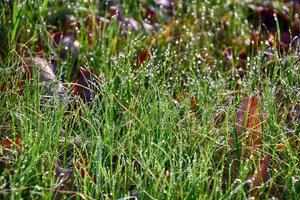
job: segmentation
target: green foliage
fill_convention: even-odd
[[[245,44],[253,29],[247,19],[247,5],[234,0],[220,1],[177,1],[174,17],[167,14],[152,1],[143,4],[138,1],[121,1],[124,17],[132,17],[139,22],[143,19],[142,9],[144,4],[152,5],[157,13],[156,23],[160,25],[156,33],[143,33],[142,29],[124,31],[116,18],[110,18],[110,23],[95,24],[91,30],[86,22],[88,17],[102,15],[104,19],[109,19],[109,7],[101,1],[73,1],[69,3],[54,0],[42,1],[15,1],[0,2],[0,60],[0,128],[1,139],[21,137],[23,146],[21,153],[15,150],[17,144],[7,153],[2,142],[0,153],[0,199],[51,199],[63,197],[68,198],[75,196],[79,199],[117,199],[130,196],[136,189],[141,199],[244,199],[252,195],[247,188],[247,177],[256,169],[253,160],[239,160],[239,146],[230,144],[236,134],[235,119],[237,110],[244,97],[256,95],[262,98],[261,111],[267,113],[267,118],[263,123],[263,151],[271,155],[270,179],[258,189],[258,198],[298,199],[300,190],[299,145],[299,121],[295,117],[300,110],[299,93],[300,72],[298,59],[294,50],[282,55],[279,50],[270,60],[264,54],[266,49],[265,44],[259,44],[257,51]],[[76,56],[68,54],[66,60],[58,60],[56,78],[66,77],[66,90],[71,90],[70,82],[75,81],[80,67],[87,66],[98,76],[104,76],[105,80],[90,106],[80,100],[74,105],[72,100],[55,97],[45,99],[42,87],[38,80],[38,74],[34,73],[31,79],[25,79],[20,66],[26,60],[40,54],[49,61],[52,55],[57,56],[62,52],[58,44],[54,44],[52,35],[60,31],[74,36],[80,45]],[[57,163],[64,169],[72,169],[72,181],[61,180],[57,174]],[[151,54],[142,65],[137,62],[142,50],[148,50]],[[65,27],[71,15],[81,25],[79,30],[75,26]],[[247,51],[247,65],[242,65],[240,50]],[[227,47],[232,48],[232,59],[225,61],[224,57]],[[191,107],[192,96],[197,100],[197,107]],[[67,113],[68,107],[75,106]]]

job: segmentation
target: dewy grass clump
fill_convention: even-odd
[[[0,199],[247,199],[300,199],[300,98],[299,94],[300,72],[299,64],[300,6],[299,1],[255,1],[239,2],[231,0],[221,1],[141,0],[135,1],[64,1],[60,0],[36,1],[0,1],[0,110]]]

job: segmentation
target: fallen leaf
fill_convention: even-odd
[[[12,147],[13,143],[11,139],[7,138],[3,140],[2,143],[3,148],[10,149]]]
[[[65,168],[61,167],[61,165],[60,164],[56,164],[55,168],[56,176],[59,180],[61,182],[68,183],[72,183],[73,177],[73,170],[70,168]]]
[[[241,106],[237,112],[236,116],[237,122],[236,121],[238,139],[242,139],[243,143],[244,150],[244,154],[243,157],[245,158],[249,158],[251,154],[252,155],[258,156],[260,153],[260,151],[262,144],[261,138],[262,130],[259,109],[259,101],[257,97],[256,98],[255,96],[244,99]]]
[[[60,48],[60,56],[63,60],[67,59],[68,56],[73,57],[71,58],[77,59],[79,55],[79,47],[80,45],[78,41],[75,37],[71,36],[64,36],[61,40],[59,44]]]
[[[17,135],[15,138],[15,139],[6,138],[1,141],[0,150],[0,157],[1,155],[0,162],[0,166],[4,167],[5,169],[10,170],[12,169],[12,165],[15,161],[16,157],[16,155],[22,152],[24,148],[21,137]]]
[[[195,96],[192,96],[191,101],[191,108],[194,112],[196,110],[197,106],[197,101]]]
[[[147,59],[148,61],[148,59],[150,56],[150,54],[148,50],[146,49],[144,50],[139,53],[138,64],[139,65],[143,64]]]
[[[231,61],[232,63],[233,55],[232,49],[233,48],[229,47],[225,49],[223,53],[223,62],[226,64],[230,63]]]
[[[173,95],[173,99],[175,100],[173,100],[176,106],[177,106],[189,96],[189,95],[188,93],[184,91],[185,92],[174,92]]]
[[[26,76],[26,77],[30,78],[32,77],[33,69],[37,70],[39,73],[39,81],[42,82],[47,81],[51,81],[55,79],[55,76],[53,71],[48,61],[43,58],[39,57],[33,57],[33,58],[27,61],[23,64],[22,69]]]
[[[215,129],[216,128],[220,128],[226,118],[226,112],[224,111],[219,111],[219,112],[215,114],[213,120]]]
[[[138,200],[140,195],[138,189],[136,185],[130,185],[129,190],[130,194],[130,198],[128,199],[134,200]]]
[[[146,5],[144,9],[142,9],[142,15],[144,19],[146,18],[152,22],[152,23],[156,21],[157,20],[157,16],[156,11],[154,8],[155,7],[149,6]]]
[[[109,9],[109,14],[110,18],[114,16],[116,16],[120,18],[120,17],[123,18],[122,12],[119,5],[113,5],[115,6],[110,6]]]
[[[138,160],[134,160],[133,165],[133,171],[139,174],[140,172],[141,174],[142,166],[141,168],[141,164]]]
[[[79,159],[78,162],[77,168],[80,172],[81,177],[83,178],[87,175],[90,175],[88,164],[88,161],[85,159]]]
[[[252,191],[252,196],[257,196],[257,190],[261,185],[269,180],[269,165],[271,160],[271,156],[268,154],[259,164],[253,176],[249,177],[247,181],[248,185],[251,187]]]
[[[15,140],[9,139],[11,138],[6,138],[3,140],[2,141],[2,148],[7,150],[11,150],[14,146],[15,145],[16,145],[16,149],[18,153],[21,153],[23,151],[24,145],[23,145],[21,137],[17,135],[15,138]]]
[[[92,75],[91,71],[87,68],[81,68],[79,74],[79,76],[76,82],[74,83],[72,91],[73,91],[73,94],[78,96],[86,103],[91,104],[93,99],[92,96],[92,90],[91,85],[92,79]]]

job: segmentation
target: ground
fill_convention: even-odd
[[[73,0],[69,1],[57,0],[30,1],[26,0],[6,0],[0,2],[0,131],[0,199],[248,199],[299,199],[300,189],[300,67],[300,34],[300,1],[239,1],[231,0],[217,1],[151,0],[124,1],[120,0]]]

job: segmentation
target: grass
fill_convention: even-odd
[[[293,111],[300,108],[299,93],[300,70],[296,50],[285,54],[277,51],[271,59],[263,54],[267,47],[263,44],[246,46],[245,42],[254,29],[247,20],[247,5],[234,0],[220,1],[178,1],[174,18],[155,7],[160,30],[155,34],[121,30],[116,19],[100,28],[94,25],[92,30],[82,25],[76,36],[80,44],[78,55],[68,56],[67,60],[58,62],[56,77],[65,77],[65,88],[70,88],[79,66],[89,66],[95,74],[103,76],[105,81],[99,84],[91,107],[80,100],[69,113],[64,113],[72,100],[54,97],[46,100],[36,72],[30,80],[23,79],[20,66],[23,61],[39,54],[49,60],[52,55],[59,55],[62,50],[56,47],[49,36],[57,31],[75,32],[75,27],[65,27],[61,20],[67,12],[82,23],[87,16],[97,16],[102,12],[108,18],[108,7],[100,1],[73,1],[69,3],[49,1],[5,1],[0,4],[1,73],[0,85],[6,88],[0,92],[0,120],[2,141],[20,137],[23,145],[15,144],[7,149],[3,141],[1,146],[0,199],[125,199],[138,193],[140,199],[243,199],[253,196],[246,183],[247,177],[254,172],[256,164],[251,160],[242,160],[240,152],[244,147],[230,143],[236,136],[236,112],[245,97],[260,96],[260,113],[266,113],[268,118],[262,121],[263,152],[271,155],[270,179],[258,188],[257,199],[298,199],[300,191],[299,134],[299,121],[294,118]],[[143,4],[136,1],[123,1],[122,6],[125,15],[141,21]],[[151,55],[142,65],[137,64],[139,53],[147,49]],[[239,60],[240,48],[248,52],[248,64],[244,67]],[[223,56],[227,47],[232,47],[232,59],[226,63]],[[61,164],[61,174],[57,176],[57,163]],[[90,32],[93,36],[91,45],[88,41]],[[191,106],[193,97],[198,105]],[[78,58],[78,65],[74,67],[74,60]],[[155,6],[151,0],[147,2]]]

